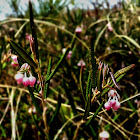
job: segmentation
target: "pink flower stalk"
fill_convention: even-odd
[[[82,59],[78,62],[77,66],[80,67],[85,67],[87,65],[85,63]]]
[[[16,77],[14,77],[18,84],[20,84],[23,80],[23,74],[22,73],[18,73],[14,76]]]
[[[117,101],[121,98],[120,97],[116,90],[111,89],[108,93],[109,98],[107,102],[104,104],[104,107],[108,110],[112,109],[111,108],[115,111],[117,111],[120,107],[121,106],[119,101]]]
[[[76,26],[75,32],[77,33],[81,33],[82,32],[82,28],[78,26],[77,28]]]
[[[103,130],[104,131],[100,132],[99,137],[101,140],[105,140],[109,139],[109,133],[107,131]]]
[[[112,32],[113,30],[113,29],[110,22],[107,24],[107,26],[109,31]]]

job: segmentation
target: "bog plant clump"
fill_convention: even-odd
[[[1,106],[0,115],[0,137],[3,139],[13,139],[11,140],[31,138],[32,139],[45,139],[49,140],[54,139],[99,139],[103,140],[108,139],[138,139],[140,135],[139,127],[140,123],[139,118],[139,86],[140,82],[139,65],[140,51],[139,38],[140,40],[139,29],[140,19],[139,14],[140,10],[139,5],[132,2],[125,2],[119,3],[111,9],[107,0],[101,4],[97,1],[93,3],[94,10],[76,9],[69,9],[67,2],[62,3],[58,0],[54,2],[50,1],[39,1],[40,10],[38,14],[33,3],[29,0],[29,9],[23,14],[15,8],[14,1],[10,2],[17,14],[14,18],[10,17],[5,20],[0,22],[0,28],[1,32],[0,37],[0,101]],[[103,7],[106,3],[107,8]]]

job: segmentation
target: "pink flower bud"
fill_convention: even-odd
[[[20,70],[30,70],[30,65],[28,63],[24,63],[21,67]]]
[[[20,84],[22,82],[23,78],[23,74],[19,73],[18,73],[14,76],[16,77],[14,77],[18,84]]]
[[[116,104],[116,100],[115,99],[111,99],[113,100],[110,100],[110,106],[112,106]]]
[[[13,62],[11,63],[13,67],[15,67],[19,65],[18,63]]]
[[[82,28],[80,27],[76,27],[75,32],[77,33],[81,33],[82,32]]]
[[[111,108],[110,102],[106,102],[104,105],[104,107],[108,110],[112,109]]]
[[[23,80],[23,84],[24,86],[28,86],[30,83],[29,78],[28,77],[24,77]]]
[[[11,58],[13,61],[11,64],[13,64],[11,65],[15,67],[19,65],[18,64],[17,56],[16,55],[12,55]]]
[[[115,90],[111,89],[108,93],[108,97],[111,97],[115,96]]]
[[[17,56],[16,55],[12,55],[11,57],[14,62],[17,62]]]
[[[109,31],[112,32],[113,30],[112,25],[111,27],[111,23],[108,23],[107,26]]]
[[[30,76],[29,79],[30,84],[29,82],[30,87],[34,87],[35,81],[36,83],[36,78],[34,76]]]

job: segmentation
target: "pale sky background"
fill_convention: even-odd
[[[12,13],[12,9],[10,7],[8,3],[8,1],[11,1],[9,0],[0,0],[0,20],[4,20],[6,17],[6,15]],[[93,7],[90,2],[91,1],[95,2],[94,1],[96,0],[76,0],[76,7],[80,7],[80,6],[84,8],[90,7],[89,8],[93,9]],[[19,6],[21,9],[24,9],[28,7],[28,1],[30,0],[18,0],[20,1]],[[108,2],[109,2],[111,6],[117,3],[119,0],[108,0]],[[37,3],[37,0],[32,0],[32,2]],[[101,2],[104,0],[99,0],[97,1]]]

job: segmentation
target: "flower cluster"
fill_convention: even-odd
[[[12,62],[12,64],[11,62],[12,66],[16,67],[16,66],[20,65],[18,63],[17,56],[12,54],[11,56]]]
[[[108,97],[109,97],[108,101],[104,104],[104,107],[108,110],[112,109],[111,108],[115,111],[117,111],[120,107],[120,101],[119,103],[120,97],[116,90],[112,89],[108,92]]]
[[[23,83],[24,86],[26,86],[30,85],[30,87],[34,87],[35,81],[36,83],[36,79],[33,75],[32,77],[32,73],[31,73],[29,64],[25,63],[21,66],[21,67],[17,74],[16,73],[15,78],[18,84]],[[28,74],[29,76],[30,77],[27,76]]]

